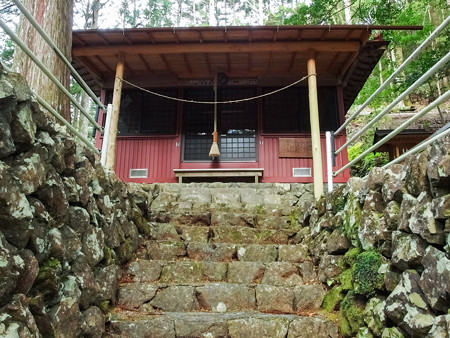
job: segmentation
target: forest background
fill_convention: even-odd
[[[373,93],[437,26],[441,24],[450,14],[450,2],[445,0],[263,0],[73,0],[73,29],[90,29],[162,27],[269,25],[331,25],[352,24],[375,25],[423,25],[423,31],[382,31],[383,38],[391,43],[350,110],[355,110]],[[368,120],[394,99],[446,54],[450,49],[450,28],[447,28],[400,76],[371,103],[369,113],[363,114],[362,119]],[[445,67],[411,95],[402,105],[424,105],[434,100],[450,87],[449,82],[450,72],[449,67]],[[17,29],[19,13],[15,5],[9,0],[0,0],[0,15],[12,28]],[[14,51],[14,45],[3,32],[0,32],[0,59],[5,64],[11,67]],[[362,175],[373,166],[381,164],[387,157],[382,154],[372,154],[353,169],[354,173]],[[95,113],[95,107],[75,81],[71,81],[71,91],[83,105]],[[86,135],[90,135],[86,119],[75,109],[71,108],[70,112],[73,125]],[[372,144],[373,132],[349,149],[349,158],[355,157]],[[21,0],[24,3],[37,0]],[[373,34],[380,34],[374,30]]]

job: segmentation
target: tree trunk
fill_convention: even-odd
[[[345,22],[346,24],[350,24],[352,23],[351,12],[351,0],[344,0],[344,4],[345,10],[344,9],[345,17]]]
[[[71,59],[72,32],[73,10],[73,0],[22,0],[23,4],[47,34],[66,57],[67,59]],[[13,69],[23,75],[27,80],[30,86],[67,120],[70,121],[70,111],[69,100],[27,56],[23,52],[20,48],[16,48],[13,64]],[[65,87],[69,89],[70,72],[57,55],[53,52],[27,20],[21,15],[18,31],[18,35],[31,50]]]

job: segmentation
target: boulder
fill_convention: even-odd
[[[16,148],[21,151],[26,151],[32,148],[35,140],[35,136],[37,127],[32,117],[32,111],[30,107],[29,103],[20,103],[16,108],[12,115],[11,126],[11,130],[14,141]]]
[[[403,194],[407,192],[405,182],[405,177],[406,173],[403,169],[403,165],[399,164],[395,164],[390,166],[386,171],[386,175],[384,180],[382,184],[382,188],[381,190],[384,201],[387,203],[394,200],[400,204]]]
[[[341,254],[345,253],[350,248],[351,244],[350,242],[341,229],[335,229],[331,234],[327,241],[327,252],[332,255]]]
[[[11,129],[9,122],[10,122],[12,117],[10,113],[7,113],[3,111],[0,117],[0,159],[5,158],[12,154],[16,151],[16,148],[12,134]],[[0,96],[1,94],[1,87],[0,89]]]
[[[338,255],[324,255],[321,260],[319,265],[318,272],[318,277],[321,282],[326,283],[331,283],[336,280],[339,275],[343,272],[343,268],[344,256]]]
[[[118,305],[130,310],[135,310],[145,303],[151,301],[154,297],[158,289],[158,287],[154,285],[143,283],[138,283],[136,282],[134,283],[127,284],[120,286],[118,294]]]
[[[450,334],[450,314],[446,314],[448,315],[443,315],[436,317],[433,323],[433,325],[426,338],[448,338]]]
[[[383,331],[386,326],[386,316],[384,311],[386,304],[385,299],[374,297],[369,300],[364,311],[364,321],[372,333],[376,336],[381,336]]]
[[[24,262],[20,256],[17,253],[16,249],[7,242],[3,234],[0,232],[0,300],[0,306],[8,302],[15,288],[20,275],[20,271],[22,271],[24,267]]]
[[[410,231],[419,235],[429,243],[441,245],[445,243],[445,235],[443,229],[443,225],[441,222],[437,221],[432,210],[432,204],[433,203],[419,199],[409,220],[409,227]]]
[[[415,270],[406,270],[401,276],[400,282],[386,300],[385,312],[388,317],[401,328],[406,331],[409,335],[416,336],[425,336],[433,325],[434,317],[427,303],[426,297],[419,286],[420,276]]]
[[[410,157],[406,164],[410,168],[406,173],[405,180],[405,184],[408,191],[411,195],[415,196],[419,196],[423,192],[429,192],[430,188],[427,173],[429,150],[425,150],[419,154]]]
[[[37,276],[39,271],[39,264],[36,258],[30,250],[26,249],[19,251],[18,254],[24,263],[20,265],[20,274],[18,277],[15,290],[14,289],[14,293],[27,295],[32,287]],[[20,261],[18,259],[16,263]]]
[[[383,214],[385,206],[381,193],[370,190],[365,199],[361,217],[361,222],[358,229],[358,237],[362,247],[365,251],[376,247],[384,240],[390,239],[391,235],[391,232],[387,225]]]
[[[419,284],[421,289],[422,290],[427,301],[431,308],[437,311],[448,311],[450,302],[450,259],[448,259],[445,253],[432,246],[428,246],[423,257],[421,262],[424,267],[424,270],[420,278]]]
[[[95,306],[92,306],[86,310],[82,312],[84,318],[85,326],[83,331],[83,335],[92,338],[101,338],[105,332],[105,316],[99,308]]]
[[[416,268],[420,266],[421,260],[426,248],[428,244],[421,238],[418,235],[406,233],[399,231],[394,231],[392,234],[392,264],[402,270],[406,270],[409,268]]]

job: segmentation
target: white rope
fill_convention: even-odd
[[[138,89],[151,94],[157,96],[171,100],[187,103],[204,104],[230,104],[244,102],[254,100],[275,94],[296,85],[311,76],[315,76],[317,74],[310,74],[290,84],[283,87],[270,92],[252,97],[234,100],[222,101],[200,101],[183,99],[169,96],[162,94],[143,88],[128,81],[124,79],[118,79],[125,83]]]

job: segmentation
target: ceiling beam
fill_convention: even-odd
[[[88,56],[97,55],[101,56],[112,55],[116,55],[121,52],[127,54],[167,54],[190,53],[235,53],[258,52],[304,52],[312,49],[318,52],[355,52],[359,51],[361,44],[359,41],[295,41],[291,42],[263,42],[241,43],[196,43],[174,44],[136,45],[105,46],[75,47],[71,50],[74,56]]]

